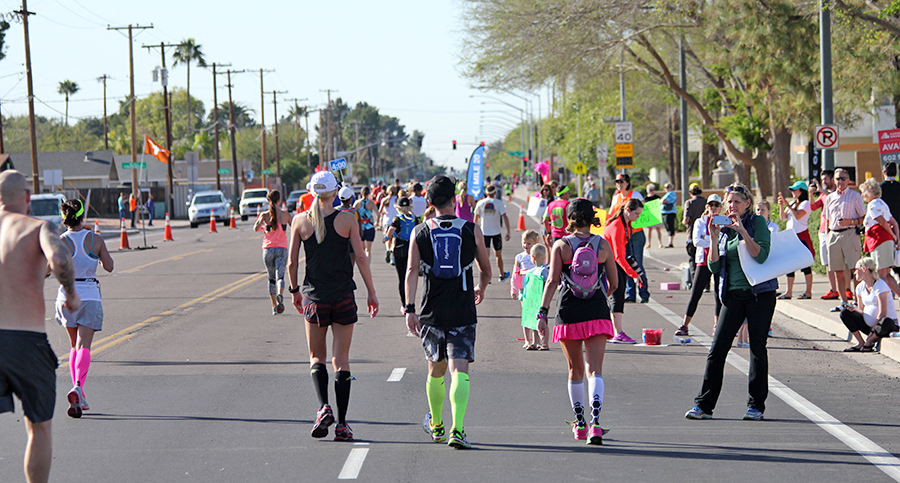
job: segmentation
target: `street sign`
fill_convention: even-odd
[[[262,169],[261,172],[261,174],[266,175],[270,175],[272,174],[272,170],[270,169]]]
[[[900,162],[900,129],[878,131],[879,143],[879,149],[881,156],[881,160],[882,164],[889,162]]]
[[[633,134],[633,122],[616,122],[615,125],[615,144],[632,144],[634,139]]]
[[[43,170],[43,184],[46,186],[62,186],[63,182],[62,170]]]
[[[347,168],[347,162],[346,158],[339,158],[329,162],[330,170],[333,171],[337,171],[342,170]]]
[[[583,162],[579,161],[573,166],[572,171],[575,174],[582,175],[587,174],[587,167]]]
[[[510,151],[507,153],[511,156],[516,157],[522,157],[526,154],[522,151]]]
[[[598,144],[597,149],[597,158],[599,163],[604,164],[608,158],[608,146],[606,142]]]
[[[616,169],[629,169],[634,167],[633,160],[633,144],[618,144],[615,146],[616,164]]]
[[[146,169],[146,162],[137,162],[131,163],[127,162],[122,164],[122,168],[125,169]]]
[[[218,174],[230,174],[230,168],[221,168],[219,169],[218,170]]]
[[[814,132],[814,139],[817,149],[837,149],[840,147],[839,136],[839,126],[832,124],[830,125],[816,125]]]

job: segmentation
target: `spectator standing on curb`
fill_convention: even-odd
[[[773,279],[751,286],[742,270],[737,248],[742,242],[756,262],[764,263],[769,256],[771,235],[765,219],[753,213],[753,198],[748,188],[736,182],[727,188],[725,202],[731,224],[723,226],[709,224],[710,239],[717,241],[710,251],[708,259],[710,270],[720,274],[720,292],[723,308],[708,355],[701,389],[694,401],[695,406],[684,415],[688,419],[711,419],[721,391],[726,360],[735,336],[743,323],[747,320],[751,355],[750,359],[747,410],[742,419],[749,420],[762,420],[768,391],[768,381],[767,336],[775,310],[777,281]]]
[[[882,192],[881,198],[888,206],[893,217],[896,220],[900,219],[900,182],[897,181],[897,164],[893,162],[888,162],[883,167],[883,174],[884,180],[880,185]],[[900,274],[900,267],[896,266],[892,268],[895,274]]]
[[[665,183],[665,190],[666,192],[661,199],[661,213],[664,219],[664,223],[668,236],[668,243],[664,248],[674,248],[674,239],[676,228],[675,224],[677,211],[676,205],[677,203],[677,193],[675,192],[674,185],[670,183]]]
[[[124,195],[124,193],[120,193],[117,202],[119,213],[119,221],[126,219],[127,215],[126,205],[126,201]]]
[[[689,191],[692,197],[684,202],[682,223],[686,228],[687,233],[693,233],[693,224],[704,212],[707,199],[701,196],[702,191],[697,183],[692,183],[689,187]],[[686,251],[689,256],[690,272],[690,276],[688,279],[688,288],[691,288],[696,268],[695,262],[696,254],[696,248],[693,244],[689,236],[686,243]]]
[[[491,269],[483,234],[477,224],[454,217],[455,182],[449,178],[438,174],[429,184],[426,196],[429,203],[436,209],[438,216],[416,227],[410,248],[406,282],[406,321],[409,332],[421,337],[428,366],[426,388],[429,410],[424,419],[423,426],[434,442],[447,441],[442,412],[445,395],[444,376],[449,368],[451,375],[450,399],[452,422],[448,445],[457,449],[471,448],[464,429],[464,421],[469,399],[469,365],[475,361],[474,351],[477,319],[476,307],[484,298],[484,290],[490,282]],[[425,271],[425,284],[420,316],[416,314],[415,300],[418,283],[418,268],[421,260],[428,267]],[[476,263],[480,272],[479,284],[475,286],[472,267]],[[446,242],[457,237],[459,245]]]
[[[53,224],[28,216],[30,196],[25,177],[14,169],[0,173],[0,305],[3,309],[0,313],[0,413],[14,411],[14,394],[20,399],[25,420],[24,424],[28,437],[25,450],[24,469],[26,479],[29,483],[48,482],[52,459],[51,422],[56,401],[56,394],[58,359],[51,349],[45,330],[45,306],[43,286],[48,267],[59,281],[65,294],[65,308],[71,312],[77,311],[81,303],[75,287],[75,267],[67,248]]]
[[[829,270],[835,272],[837,287],[842,302],[847,302],[853,295],[847,283],[847,272],[853,268],[860,257],[861,249],[859,237],[855,229],[863,224],[866,211],[864,201],[859,193],[849,189],[850,180],[848,172],[838,167],[835,171],[837,190],[828,195],[825,202],[829,227],[827,247],[829,259]]]
[[[502,227],[505,223],[506,230],[505,241],[509,241],[511,237],[511,230],[504,203],[499,197],[499,191],[495,185],[491,184],[486,188],[486,196],[476,204],[473,222],[481,227],[484,238],[485,246],[493,247],[499,274],[499,281],[505,281],[510,275],[509,271],[504,271],[502,252],[504,238],[500,235]]]
[[[602,208],[602,197],[600,189],[596,185],[596,181],[590,181],[589,185],[589,189],[585,191],[585,196],[592,204],[596,208]]]
[[[811,201],[810,208],[813,211],[821,209],[820,216],[820,223],[818,231],[819,247],[819,255],[821,264],[826,267],[830,290],[820,298],[826,300],[833,300],[839,298],[834,272],[827,269],[828,263],[827,236],[828,228],[827,211],[824,207],[827,196],[836,189],[833,170],[823,170],[821,177],[821,181],[813,180],[810,185],[810,194],[816,196],[815,200]]]
[[[642,228],[634,228],[629,239],[631,245],[631,253],[635,261],[640,268],[641,280],[640,288],[636,289],[635,281],[630,278],[626,280],[625,287],[626,292],[625,299],[625,303],[635,303],[637,295],[640,294],[640,303],[647,303],[650,297],[647,278],[643,270],[643,254],[646,238]],[[630,176],[627,174],[619,174],[616,178],[616,191],[612,198],[611,205],[611,212],[616,213],[628,200],[633,198],[643,202],[644,198],[639,192],[631,189]]]
[[[891,214],[888,206],[881,198],[881,188],[874,178],[870,178],[859,187],[864,201],[868,203],[864,223],[865,228],[864,249],[875,262],[878,278],[887,284],[895,294],[900,295],[900,287],[892,276],[890,268],[894,266],[895,249],[900,238],[900,230],[897,222]]]
[[[153,220],[155,209],[155,204],[152,197],[152,194],[148,193],[148,199],[146,205],[148,212],[148,226],[153,226]]]
[[[782,193],[778,192],[779,216],[781,221],[787,220],[786,229],[794,231],[802,243],[807,247],[815,258],[815,251],[808,230],[808,222],[811,210],[808,194],[807,185],[804,181],[798,181],[788,187],[794,199],[791,203],[787,202]],[[806,282],[806,292],[800,295],[797,299],[810,299],[812,295],[812,285],[813,279],[811,266],[802,269]],[[795,276],[794,271],[787,275],[787,287],[786,292],[776,298],[780,299],[791,299]]]
[[[876,341],[882,337],[888,336],[892,332],[898,330],[897,321],[897,315],[890,289],[885,282],[879,278],[876,268],[876,263],[874,259],[869,257],[862,257],[856,265],[857,277],[861,280],[855,289],[859,306],[846,305],[842,306],[840,317],[842,322],[851,332],[859,344],[845,348],[843,352],[872,352]],[[867,338],[863,339],[862,334],[866,334]]]
[[[609,341],[613,343],[633,344],[637,342],[624,332],[623,321],[625,298],[625,288],[624,279],[628,278],[640,280],[642,269],[636,262],[632,254],[632,245],[629,240],[632,235],[631,223],[639,217],[643,209],[643,203],[636,198],[632,198],[621,205],[608,221],[603,235],[610,247],[617,266],[617,287],[608,301],[613,313],[612,322],[616,333]]]
[[[133,193],[129,195],[129,201],[128,199],[131,222],[131,228],[136,228],[136,222],[137,208],[138,206],[137,201]]]

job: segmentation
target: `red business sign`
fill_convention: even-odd
[[[878,131],[879,149],[881,156],[882,163],[892,162],[900,162],[900,129]]]

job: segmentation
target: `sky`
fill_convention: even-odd
[[[288,91],[278,96],[279,116],[287,114],[289,98],[309,99],[304,103],[323,107],[329,89],[351,107],[361,100],[379,108],[381,114],[397,116],[410,134],[415,128],[425,133],[423,151],[437,163],[460,170],[478,142],[499,140],[514,127],[520,112],[485,95],[524,109],[525,101],[507,93],[475,90],[462,75],[463,0],[393,0],[389,2],[349,0],[241,1],[157,0],[151,3],[122,0],[32,0],[28,2],[30,39],[36,115],[63,118],[64,97],[56,92],[60,81],[73,80],[81,88],[69,101],[69,118],[102,117],[103,109],[101,75],[110,75],[107,85],[108,109],[114,108],[129,92],[127,31],[107,30],[107,26],[153,25],[153,29],[135,30],[134,47],[135,94],[140,98],[161,89],[159,82],[152,82],[152,70],[160,64],[159,49],[145,50],[142,45],[177,42],[193,37],[203,50],[207,63],[231,64],[231,69],[257,72],[232,75],[234,100],[255,109],[259,120],[260,90],[259,68],[275,70],[264,75],[266,125],[273,124],[272,90]],[[14,22],[6,35],[6,58],[0,61],[0,108],[5,116],[27,114],[23,26]],[[213,106],[212,70],[191,66],[191,96],[202,100],[207,111]],[[171,50],[167,50],[169,88],[186,85],[186,67],[171,67]],[[22,9],[21,1],[0,0],[2,14]],[[219,103],[227,101],[224,75],[217,82]],[[452,151],[452,140],[457,140],[459,148]],[[310,116],[310,127],[318,116]],[[536,109],[538,97],[531,96]]]

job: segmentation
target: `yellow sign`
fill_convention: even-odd
[[[582,175],[587,174],[587,169],[586,165],[582,162],[577,162],[572,169],[572,171],[575,174]]]
[[[601,226],[597,227],[592,225],[590,230],[592,234],[598,235],[602,236],[606,226],[607,220],[608,215],[606,210],[596,208],[594,209],[596,216],[600,219]]]
[[[615,153],[616,157],[633,157],[633,144],[615,144]]]

